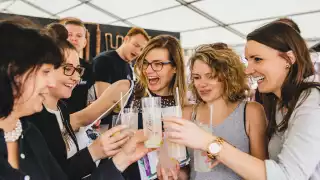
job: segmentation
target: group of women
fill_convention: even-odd
[[[190,167],[175,168],[167,171],[159,165],[157,174],[159,179],[194,179],[198,180],[215,179],[232,180],[241,179],[264,180],[283,179],[320,180],[320,130],[318,132],[320,112],[320,80],[314,70],[306,44],[301,36],[290,23],[279,21],[272,22],[261,27],[248,34],[245,50],[245,56],[248,62],[248,68],[242,64],[239,57],[228,45],[221,43],[204,44],[196,48],[194,54],[189,61],[191,76],[190,88],[197,101],[195,105],[189,105],[185,97],[187,89],[183,51],[178,40],[170,35],[162,35],[152,38],[136,60],[135,71],[139,82],[121,80],[113,84],[91,105],[79,112],[69,114],[67,108],[60,99],[68,98],[83,73],[76,50],[67,40],[67,32],[62,25],[52,24],[41,30],[24,25],[3,21],[0,25],[0,120],[0,127],[3,131],[4,141],[1,146],[0,169],[0,179],[82,179],[89,175],[91,179],[141,179],[141,173],[137,161],[154,149],[146,149],[143,144],[146,139],[141,130],[136,132],[124,131],[125,126],[116,126],[105,132],[88,147],[80,150],[75,134],[80,128],[89,124],[120,99],[120,93],[125,94],[133,87],[133,93],[128,97],[126,106],[134,106],[141,111],[141,98],[149,95],[161,97],[161,107],[175,106],[177,97],[183,109],[183,118],[169,117],[164,118],[164,134],[169,141],[187,146],[191,160]],[[194,159],[193,150],[200,150],[207,159],[212,171],[206,172],[198,172],[194,170],[193,163]],[[249,76],[257,81],[258,89],[261,94],[263,106],[256,102],[246,102],[249,89],[247,80]],[[213,129],[210,133],[204,130],[198,124]],[[139,129],[143,128],[141,113],[138,122]],[[178,87],[180,97],[175,93]]]

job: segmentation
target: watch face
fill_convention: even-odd
[[[221,148],[221,146],[217,143],[212,143],[211,145],[210,143],[209,150],[211,154],[216,154],[220,152]]]

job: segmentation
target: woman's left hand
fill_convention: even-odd
[[[200,128],[199,126],[192,122],[188,120],[183,119],[174,117],[167,117],[163,119],[164,124],[165,134],[170,141],[175,143],[184,145],[190,148],[204,150],[202,151],[207,151],[207,148],[210,142],[212,142],[215,138],[213,135]]]

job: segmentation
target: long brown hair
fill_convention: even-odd
[[[309,82],[304,82],[304,79],[315,74],[314,68],[307,46],[305,42],[298,32],[288,25],[281,22],[273,22],[257,29],[247,35],[247,41],[252,40],[260,43],[279,51],[279,56],[283,57],[290,65],[290,68],[286,78],[281,87],[281,99],[277,98],[273,93],[262,94],[263,104],[265,108],[269,122],[267,132],[269,139],[277,131],[284,131],[288,128],[288,123],[294,109],[300,106],[309,95],[311,87],[319,86],[319,83]],[[280,124],[277,125],[275,116],[277,109],[278,104],[279,109],[286,108],[287,112]],[[292,51],[296,60],[293,65],[287,55],[288,51]],[[301,94],[301,93],[306,90],[302,99],[301,103],[297,104]]]
[[[249,87],[247,81],[244,69],[244,65],[241,63],[240,58],[233,50],[223,43],[216,43],[214,44],[207,44],[201,45],[197,47],[195,52],[189,61],[190,73],[192,71],[195,61],[199,60],[205,63],[216,73],[215,75],[223,85],[224,91],[223,97],[230,102],[235,102],[243,100],[247,97],[246,92],[249,91]],[[197,101],[203,102],[194,85],[192,78],[191,77],[191,82],[190,87],[192,94],[196,97]]]
[[[181,46],[179,42],[175,37],[168,35],[159,35],[150,40],[144,49],[141,54],[137,59],[134,70],[138,78],[138,84],[140,88],[137,95],[141,97],[147,95],[146,90],[148,86],[147,79],[142,71],[142,65],[144,60],[146,56],[152,49],[159,48],[164,48],[168,50],[169,54],[169,58],[173,65],[176,69],[176,73],[173,77],[169,86],[169,93],[175,94],[176,87],[180,88],[179,89],[179,98],[182,108],[186,101],[186,87],[185,68],[183,52]]]

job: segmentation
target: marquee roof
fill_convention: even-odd
[[[150,29],[180,32],[182,45],[185,48],[192,48],[197,45],[203,43],[209,43],[221,41],[232,45],[241,52],[245,41],[245,36],[253,29],[278,18],[286,16],[292,18],[299,25],[303,36],[310,46],[320,41],[320,26],[318,23],[320,20],[320,0],[257,0],[225,0],[221,1],[213,0],[0,0],[0,12],[7,13],[49,18],[77,17],[86,22],[90,22],[115,25],[120,26],[138,26]]]

